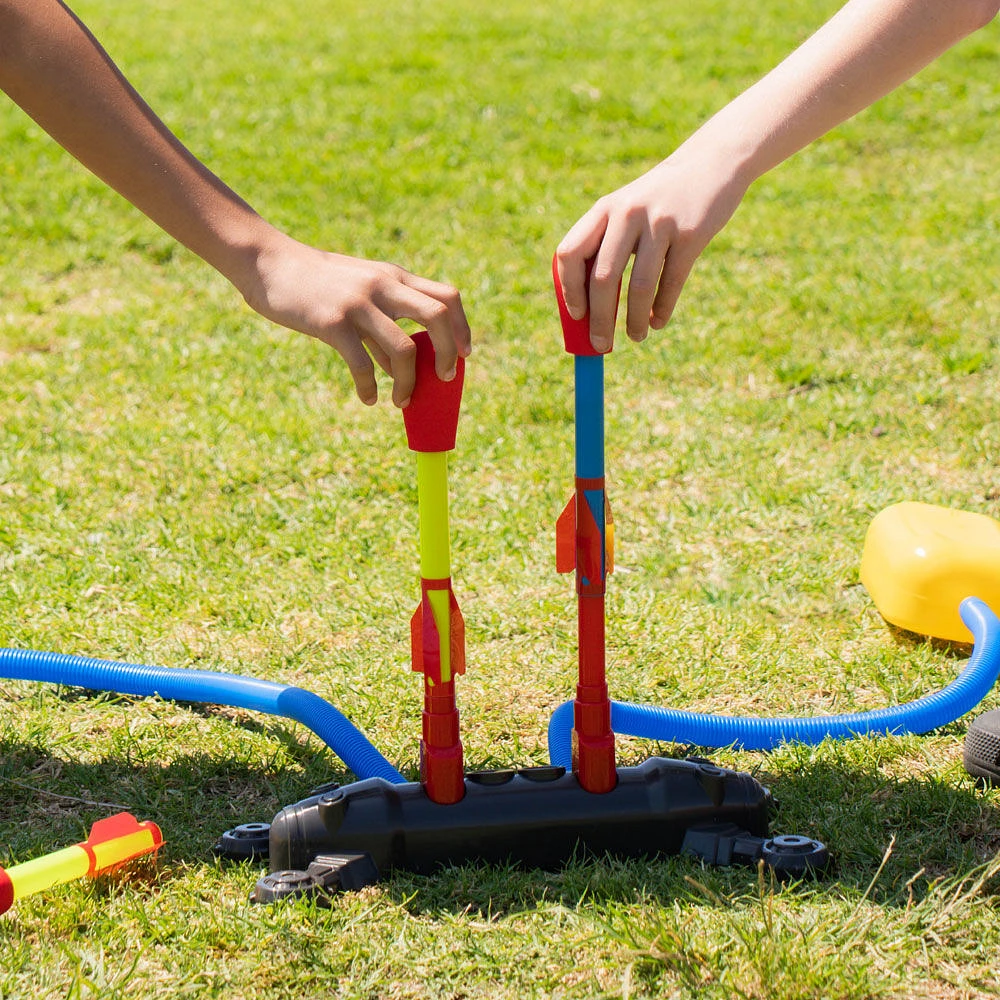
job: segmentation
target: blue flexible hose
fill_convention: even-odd
[[[157,696],[166,700],[216,704],[287,717],[308,727],[360,778],[381,777],[392,783],[405,783],[405,779],[350,721],[332,705],[316,695],[299,688],[232,674],[131,664],[79,656],[0,647],[0,677],[21,680],[46,682],[137,696]]]
[[[974,646],[969,662],[959,676],[944,689],[906,704],[867,712],[805,718],[738,718],[616,702],[611,702],[611,725],[616,734],[714,748],[733,746],[748,750],[769,750],[784,742],[818,743],[827,738],[845,739],[864,735],[922,733],[936,729],[964,715],[983,699],[1000,677],[1000,621],[985,603],[976,598],[967,598],[960,606],[961,617],[974,636]],[[549,752],[553,764],[570,767],[574,703],[566,702],[554,711],[548,727]]]
[[[769,750],[783,742],[819,743],[826,738],[849,738],[863,735],[921,733],[940,727],[964,715],[983,699],[1000,676],[1000,620],[982,601],[971,597],[962,602],[960,614],[974,636],[974,648],[967,667],[947,688],[904,705],[860,713],[804,718],[740,718],[613,702],[611,706],[612,729],[619,734],[707,747],[734,746],[749,750]],[[137,696],[157,696],[167,700],[212,703],[286,717],[303,724],[323,740],[359,778],[382,777],[394,784],[407,781],[349,720],[332,705],[304,689],[237,675],[130,664],[70,655],[0,647],[0,677],[54,683]],[[564,703],[553,713],[547,732],[552,763],[570,767],[573,702]]]

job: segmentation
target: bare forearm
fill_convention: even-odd
[[[725,147],[747,185],[800,149],[899,86],[964,37],[989,21],[997,12],[998,0],[850,0],[836,15],[768,75],[729,104],[687,141],[695,145],[707,143]]]
[[[849,0],[838,13],[768,75],[724,107],[666,159],[629,184],[599,199],[568,233],[557,250],[558,271],[570,313],[579,319],[590,309],[591,340],[598,351],[611,348],[620,284],[630,256],[636,257],[628,285],[627,331],[634,340],[644,339],[651,325],[658,329],[669,320],[696,258],[733,214],[753,181],[811,142],[903,83],[965,36],[988,23],[997,13],[1000,0]],[[586,262],[593,259],[588,291]]]
[[[239,285],[239,271],[244,270],[251,234],[267,228],[254,211],[183,147],[131,86],[83,24],[59,0],[0,0],[0,87],[51,136],[84,165],[164,229]]]
[[[413,390],[415,375],[413,340],[395,321],[406,317],[428,328],[435,350],[435,365],[440,378],[454,378],[457,356],[471,351],[471,333],[457,290],[386,263],[365,261],[307,246],[271,226],[189,152],[150,109],[83,24],[60,0],[0,0],[0,87],[72,155],[165,230],[227,277],[256,311],[274,322],[317,338],[333,346],[347,362],[360,399],[373,404],[378,395],[373,359],[393,378],[393,401],[405,407]]]

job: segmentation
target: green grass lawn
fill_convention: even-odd
[[[1000,793],[977,791],[960,763],[967,718],[929,735],[712,755],[767,782],[780,804],[773,828],[825,840],[837,865],[824,883],[779,885],[751,870],[708,870],[689,859],[577,861],[556,873],[459,866],[425,878],[399,874],[321,910],[307,901],[265,909],[246,902],[263,867],[219,864],[210,849],[225,828],[271,816],[321,782],[352,777],[311,732],[279,717],[0,679],[0,865],[9,866],[83,839],[91,822],[123,807],[162,826],[167,842],[158,860],[124,876],[70,884],[22,901],[0,921],[0,997],[434,997],[963,998],[999,995]],[[621,339],[607,366],[607,466],[619,548],[608,597],[609,680],[616,699],[740,715],[813,714],[879,708],[942,688],[965,663],[961,653],[893,635],[857,579],[865,532],[875,513],[897,500],[923,500],[1000,517],[999,34],[995,24],[955,49],[910,84],[763,179],[696,267],[671,326],[637,347]],[[194,151],[271,220],[308,242],[405,266],[460,287],[475,333],[451,478],[453,574],[467,624],[468,672],[459,683],[467,767],[544,764],[548,717],[573,691],[576,651],[573,583],[554,570],[554,522],[572,487],[572,365],[562,348],[548,265],[557,241],[594,199],[645,170],[809,33],[838,4],[803,0],[655,5],[636,2],[279,4],[257,0],[81,1],[75,5],[143,94]],[[13,106],[0,100],[0,645],[229,672],[302,686],[337,704],[406,775],[416,775],[421,687],[409,664],[408,621],[418,597],[415,466],[396,410],[358,404],[345,366],[329,348],[261,321],[223,281],[76,165]],[[687,749],[621,739],[622,764]]]

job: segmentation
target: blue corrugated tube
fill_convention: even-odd
[[[289,718],[308,727],[360,778],[381,777],[393,783],[405,783],[405,779],[351,722],[335,707],[318,696],[299,688],[232,674],[131,664],[70,655],[0,647],[0,678],[45,682],[138,696],[157,696],[166,700],[225,705]]]
[[[611,722],[614,733],[648,739],[712,748],[731,746],[748,750],[769,750],[784,742],[816,744],[827,738],[843,739],[868,735],[924,733],[948,724],[973,709],[994,686],[1000,673],[1000,621],[983,601],[970,597],[962,602],[959,613],[975,639],[970,660],[959,676],[944,689],[906,704],[867,712],[807,718],[746,718],[698,713],[616,702],[611,702]],[[571,735],[573,723],[573,702],[566,702],[553,712],[548,729],[549,751],[553,765],[571,766]]]

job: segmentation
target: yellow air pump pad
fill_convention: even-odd
[[[881,614],[889,623],[915,633],[968,644],[973,638],[959,616],[959,606],[966,597],[978,597],[996,613],[1000,613],[1000,522],[986,515],[919,502],[900,502],[881,511],[871,522],[865,541],[861,565],[861,580]]]

